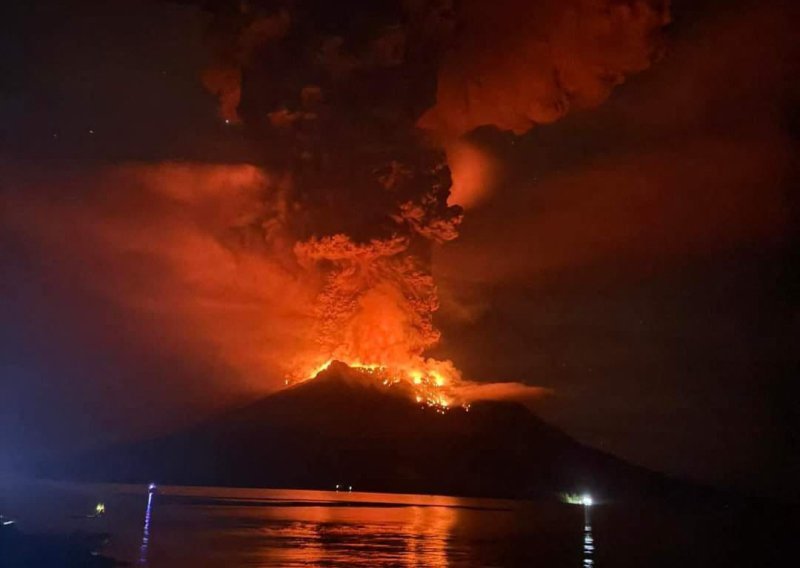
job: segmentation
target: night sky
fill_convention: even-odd
[[[433,247],[433,268],[442,301],[436,320],[443,338],[431,354],[453,360],[467,378],[480,381],[518,381],[552,390],[533,406],[540,415],[582,441],[657,470],[763,493],[798,492],[796,352],[800,339],[796,243],[798,108],[796,9],[792,2],[675,0],[660,59],[616,88],[606,101],[518,135],[483,127],[469,137],[493,165],[492,181],[465,215],[459,239]],[[213,410],[275,388],[278,383],[254,385],[232,361],[231,343],[281,336],[280,318],[250,338],[233,330],[249,326],[249,315],[224,328],[226,346],[210,346],[170,312],[140,310],[142,299],[152,295],[167,303],[193,291],[204,271],[193,272],[190,287],[161,264],[173,253],[143,254],[159,246],[157,235],[180,233],[186,226],[168,220],[183,214],[169,205],[144,201],[129,184],[124,167],[143,168],[166,161],[217,164],[263,163],[250,125],[227,124],[200,80],[214,50],[207,31],[213,18],[194,4],[147,1],[65,2],[36,0],[3,8],[0,61],[0,470],[24,460],[161,431],[198,420]],[[199,208],[201,219],[216,215],[218,203]],[[141,247],[117,247],[114,238],[134,239]],[[252,113],[259,103],[243,100],[243,108]]]

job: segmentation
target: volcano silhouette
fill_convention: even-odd
[[[531,497],[558,492],[590,490],[599,495],[615,496],[650,493],[665,486],[667,479],[579,443],[541,420],[523,405],[512,402],[475,402],[468,411],[456,406],[443,414],[416,403],[401,386],[387,388],[368,374],[336,361],[314,379],[267,396],[247,406],[228,411],[197,426],[164,437],[88,453],[44,467],[44,475],[86,480],[143,483],[153,480],[166,484],[333,489],[338,484],[356,490],[486,496]]]

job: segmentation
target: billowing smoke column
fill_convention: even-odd
[[[598,106],[629,74],[647,69],[660,50],[659,32],[669,21],[669,0],[508,0],[491,1],[468,0],[460,4],[455,35],[440,67],[436,105],[421,119],[421,126],[432,128],[447,136],[460,136],[486,124],[521,135],[537,124],[551,123],[565,116],[570,110]]]
[[[209,39],[216,48],[214,61],[204,78],[206,86],[219,97],[221,116],[229,123],[240,121],[252,141],[262,151],[265,168],[282,176],[291,192],[292,213],[287,230],[296,237],[295,255],[307,274],[318,279],[319,292],[314,311],[319,360],[297,365],[301,374],[331,358],[372,365],[404,366],[419,358],[440,339],[432,318],[439,304],[430,269],[430,246],[456,238],[461,208],[447,204],[450,177],[442,149],[425,141],[425,134],[414,126],[418,118],[434,101],[437,61],[453,17],[448,7],[430,4],[366,3],[351,12],[327,2],[254,2],[221,4]]]
[[[319,282],[314,314],[319,360],[304,362],[306,371],[331,358],[408,370],[409,366],[441,369],[442,364],[422,357],[440,338],[432,318],[439,304],[430,268],[431,248],[456,237],[463,210],[448,200],[451,182],[446,156],[475,156],[458,148],[460,138],[479,126],[491,126],[521,134],[535,124],[555,121],[572,109],[599,104],[626,75],[646,68],[658,51],[657,33],[668,20],[666,0],[464,0],[403,0],[355,3],[349,7],[325,0],[206,2],[216,16],[209,34],[215,57],[204,78],[205,86],[219,98],[221,115],[227,123],[239,123],[264,157],[262,166],[281,177],[290,194],[286,229],[296,240],[294,251],[299,265]]]

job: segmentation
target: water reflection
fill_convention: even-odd
[[[414,520],[404,535],[406,544],[408,564],[414,566],[444,567],[448,565],[448,545],[453,527],[456,521],[456,510],[451,508],[431,508],[413,507]]]
[[[594,565],[594,553],[595,549],[594,544],[594,539],[592,534],[592,530],[590,514],[590,506],[584,506],[584,524],[583,547],[583,568],[592,568]]]
[[[155,494],[148,493],[144,521],[141,512],[141,488],[119,489],[119,499],[111,501],[117,522],[108,555],[154,568],[182,566],[226,567],[249,566],[290,568],[311,566],[367,568],[394,567],[427,567],[436,568],[480,566],[528,567],[533,566],[567,566],[591,551],[575,540],[574,509],[557,503],[548,504],[411,495],[399,495],[283,490],[172,487],[158,489],[158,548],[153,548]],[[136,520],[128,541],[124,519]],[[593,554],[587,554],[585,566],[592,566]],[[591,529],[586,522],[587,536],[591,538]],[[130,505],[130,517],[124,510]]]
[[[150,526],[152,506],[155,488],[152,484],[148,489],[148,496],[146,509],[145,513],[144,524],[141,543],[139,551],[139,565],[147,565],[148,561],[148,552],[150,533]]]
[[[257,511],[262,521],[259,531],[261,540],[256,559],[259,565],[288,567],[325,565],[330,566],[424,566],[432,568],[445,568],[448,564],[450,534],[457,517],[457,509],[435,506],[407,506],[397,505],[363,506],[356,503],[340,503],[335,506],[284,507],[271,507]]]

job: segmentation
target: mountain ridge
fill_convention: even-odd
[[[662,493],[675,487],[677,482],[580,443],[545,422],[521,404],[508,401],[482,401],[444,411],[415,402],[409,385],[402,383],[386,386],[368,373],[335,362],[314,379],[277,392],[173,434],[129,444],[123,444],[46,464],[38,471],[40,475],[82,480],[144,483],[154,480],[166,484],[331,489],[340,484],[368,491],[530,498],[565,492],[590,491],[595,495],[615,497]]]

